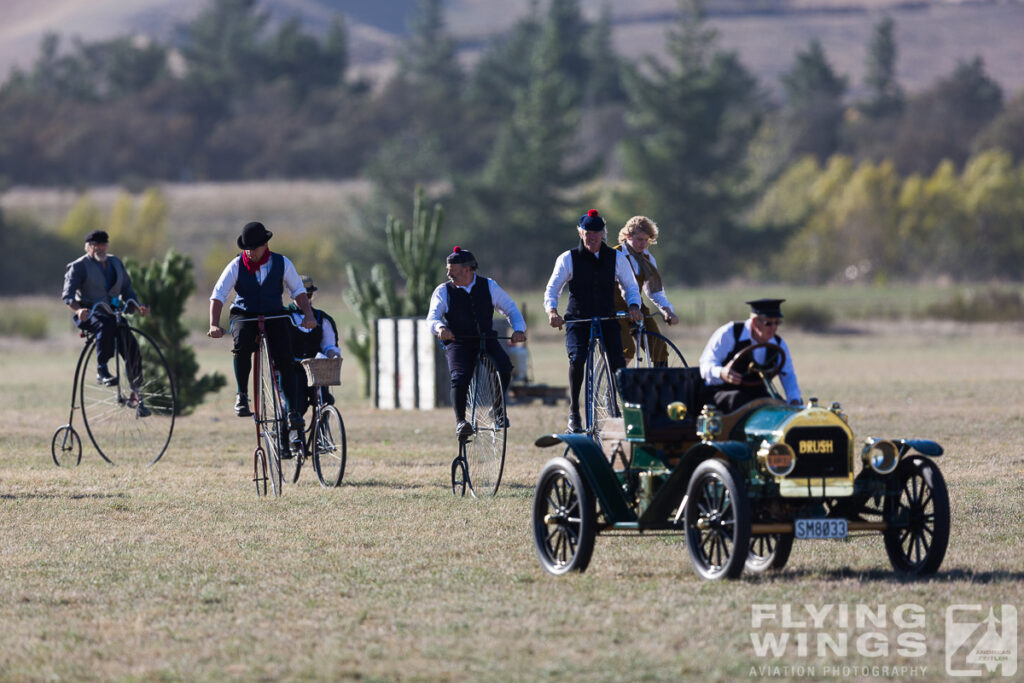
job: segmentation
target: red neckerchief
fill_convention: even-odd
[[[242,252],[242,263],[248,272],[255,274],[260,267],[266,263],[267,263],[271,255],[269,248],[258,262],[252,262],[245,251]]]

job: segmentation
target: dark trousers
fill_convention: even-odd
[[[579,415],[579,395],[585,377],[587,356],[589,351],[590,329],[590,322],[580,322],[567,326],[565,341],[569,362],[569,388],[570,414]],[[625,367],[619,324],[615,319],[599,323],[613,383],[616,370]]]
[[[286,400],[288,411],[297,411],[302,399],[300,395],[305,388],[305,381],[299,382],[300,369],[294,359],[291,343],[290,322],[286,317],[263,321],[271,357],[275,367],[280,374],[281,388]],[[247,387],[252,368],[252,354],[256,351],[259,329],[256,321],[238,323],[237,320],[255,316],[248,312],[232,308],[230,315],[234,345],[232,352],[234,356],[234,368],[238,393],[248,393]]]
[[[738,387],[731,385],[721,385],[709,387],[713,401],[718,408],[725,413],[731,413],[748,403],[759,398],[765,398],[769,396],[763,385],[748,387]]]
[[[451,379],[451,395],[453,408],[458,421],[464,420],[468,390],[475,368],[480,344],[476,341],[462,343],[456,341],[447,343],[444,348]],[[508,387],[512,370],[511,360],[497,339],[489,338],[485,340],[485,347],[497,370],[504,390]]]
[[[125,368],[130,385],[136,389],[141,385],[142,377],[142,366],[140,349],[133,335],[128,332],[127,327],[118,330],[115,319],[111,316],[94,313],[84,321],[79,321],[77,316],[73,317],[73,322],[78,328],[94,338],[95,342],[97,367],[105,367],[114,354],[116,345],[120,356],[125,360]]]
[[[325,405],[333,405],[335,401],[327,386],[306,386],[303,390],[299,392],[299,399],[296,410],[300,415],[304,415],[310,406],[315,406],[317,401],[317,392],[320,392],[320,397]]]

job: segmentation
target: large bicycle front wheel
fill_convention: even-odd
[[[267,457],[267,473],[270,479],[272,492],[275,497],[280,496],[282,489],[282,473],[281,460],[283,451],[287,448],[287,432],[286,417],[267,341],[264,337],[255,356],[254,371],[254,390],[256,411],[254,415],[261,442]]]
[[[167,361],[158,346],[147,334],[127,325],[117,329],[114,355],[107,364],[113,379],[104,384],[97,379],[97,348],[93,341],[81,369],[80,392],[83,421],[91,441],[102,457],[112,464],[130,463],[152,465],[160,459],[166,450],[173,432],[176,408],[175,384]]]
[[[591,374],[587,382],[585,401],[586,423],[586,432],[593,438],[599,441],[601,432],[605,424],[611,419],[620,417],[615,395],[615,387],[606,355],[602,346],[596,340],[591,344],[588,368]]]
[[[636,359],[640,367],[673,367],[684,368],[689,367],[682,354],[672,341],[658,333],[650,331],[645,328],[637,332],[637,355]]]
[[[489,356],[483,353],[478,359],[468,393],[468,404],[466,408],[466,418],[473,428],[473,433],[466,438],[466,461],[470,488],[474,495],[495,495],[498,489],[503,471],[507,432],[507,420],[503,389],[498,372]]]
[[[345,426],[339,411],[334,405],[323,405],[319,410],[316,420],[312,449],[312,458],[315,471],[322,486],[335,487],[340,485],[345,472],[347,449]]]

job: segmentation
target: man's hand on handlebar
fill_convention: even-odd
[[[632,304],[629,308],[628,314],[631,321],[635,323],[641,322],[643,319],[643,315],[639,306]]]
[[[556,310],[551,310],[553,311],[549,311],[549,323],[552,328],[562,329],[565,323],[564,319],[558,314]]]
[[[672,312],[664,312],[665,319],[668,325],[671,326],[679,323],[678,317]]]
[[[83,307],[75,311],[75,315],[77,319],[81,322],[85,321],[89,318],[91,313],[89,308]]]
[[[510,343],[522,343],[526,342],[527,337],[525,331],[514,331],[511,336]]]

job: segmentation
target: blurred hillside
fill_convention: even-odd
[[[668,284],[755,280],[803,283],[1021,280],[1024,257],[1024,41],[1020,41],[1024,2],[830,3],[708,0],[708,15],[665,0],[602,3],[597,0],[411,0],[390,3],[314,0],[140,0],[133,3],[17,0],[1,5],[0,45],[42,36],[39,50],[0,83],[0,247],[34,246],[20,261],[25,276],[7,285],[11,293],[33,292],[33,277],[59,268],[90,229],[113,226],[119,252],[146,257],[172,245],[192,255],[202,283],[215,275],[230,256],[239,225],[260,217],[280,234],[275,245],[322,281],[340,281],[351,264],[365,271],[385,258],[382,229],[388,215],[407,221],[417,186],[446,208],[445,242],[472,245],[495,277],[514,287],[532,287],[549,273],[547,253],[573,244],[572,226],[586,207],[599,207],[611,231],[635,214],[649,215],[666,229],[657,249]]]
[[[893,16],[901,49],[898,65],[901,80],[910,92],[920,90],[960,61],[981,55],[991,76],[1010,94],[1024,90],[1024,3],[1020,0],[708,0],[709,23],[721,32],[723,45],[735,51],[764,85],[774,89],[796,50],[815,37],[823,42],[836,69],[859,83],[863,72],[864,46],[881,11]],[[38,53],[40,42],[46,32],[93,41],[130,33],[171,41],[179,24],[191,19],[208,3],[202,0],[5,0],[0,6],[0,75],[6,75],[13,66],[27,68]],[[344,14],[350,34],[352,68],[371,77],[387,71],[408,30],[408,18],[416,0],[266,0],[261,3],[277,21],[298,16],[309,30],[325,30],[332,17]],[[615,49],[626,59],[663,49],[665,27],[676,14],[676,0],[584,0],[580,3],[585,15],[593,19],[607,3],[612,10]],[[509,30],[516,20],[528,12],[531,0],[449,0],[446,4],[446,21],[459,46],[463,61],[470,62],[487,39]]]

